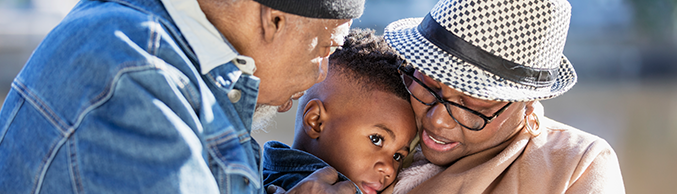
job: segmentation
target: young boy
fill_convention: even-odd
[[[295,140],[292,148],[280,142],[273,141],[265,143],[263,169],[265,187],[276,185],[288,191],[302,179],[315,171],[328,165],[334,167],[343,179],[348,178],[359,188],[358,193],[376,193],[381,191],[393,182],[405,156],[409,155],[409,145],[416,133],[415,118],[409,102],[409,95],[405,88],[397,71],[397,67],[402,61],[386,44],[382,37],[374,35],[372,30],[353,30],[347,37],[343,46],[331,55],[328,74],[326,79],[310,88],[300,100],[296,118]]]

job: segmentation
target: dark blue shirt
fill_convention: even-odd
[[[270,141],[265,143],[264,147],[263,166],[264,189],[271,184],[279,186],[287,190],[292,188],[303,179],[314,172],[329,165],[319,158],[309,153],[299,150],[290,148],[288,145],[277,141]],[[347,177],[340,173],[339,174],[339,181],[349,180]],[[363,194],[356,185],[357,190],[356,194]]]

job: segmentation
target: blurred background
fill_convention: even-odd
[[[574,65],[579,76],[578,85],[560,97],[542,102],[547,116],[606,139],[618,153],[627,193],[676,193],[677,184],[677,0],[569,0],[573,8],[570,28],[564,53]],[[0,101],[3,101],[13,79],[42,39],[65,15],[78,2],[74,0],[0,0]],[[435,4],[437,0],[367,0],[364,15],[353,23],[354,27],[375,29],[379,35],[388,23],[403,18],[424,16]],[[260,143],[270,140],[276,140],[292,144],[296,104],[293,109],[277,116],[274,123],[264,132],[253,134]]]

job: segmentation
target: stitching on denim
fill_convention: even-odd
[[[225,173],[226,172],[222,172],[221,169],[225,169],[225,164],[223,164],[220,158],[224,157],[217,151],[219,150],[213,151],[215,150],[211,147],[213,146],[209,146],[207,150],[208,150],[209,153],[215,155],[214,160],[212,160],[216,163],[217,169],[217,173],[220,175],[221,173]],[[230,190],[229,186],[230,186],[227,175],[222,177],[226,177],[226,182],[225,180],[226,186],[225,188],[227,188]],[[220,176],[220,181],[224,181],[223,180]]]
[[[56,127],[63,136],[65,136],[66,130],[64,129],[68,127],[68,125],[62,122],[54,112],[35,94],[31,92],[31,90],[26,86],[22,84],[19,80],[15,80],[12,84],[12,88],[16,89],[18,93],[19,93],[31,104],[51,123]]]
[[[182,84],[182,85],[179,89],[185,97],[188,102],[193,110],[193,111],[198,112],[198,111],[200,107],[200,89],[198,88],[194,88],[195,94],[190,90],[188,89],[196,87],[193,84],[197,84],[198,86],[197,87],[199,87],[200,83],[192,83],[191,85],[191,82],[189,78],[185,78],[188,79],[188,80],[186,84]]]
[[[156,43],[159,36],[157,35],[156,30],[156,25],[148,25],[149,30],[147,46],[146,51],[147,52],[152,55],[156,55],[157,54]],[[153,15],[148,15],[148,20],[153,21],[153,23],[156,23],[154,19]]]
[[[162,35],[159,33],[165,32],[165,28],[161,26],[163,23],[161,19],[163,19],[151,14],[148,17],[158,25],[152,25],[151,29],[151,33],[149,41],[149,48],[152,48],[152,53],[155,57],[161,45]],[[192,108],[195,110],[199,105],[194,103],[196,98],[185,86],[189,84],[184,83],[180,83],[183,84],[179,88],[187,99]],[[180,57],[187,63],[189,67],[193,64],[188,57],[184,56]],[[172,45],[180,49],[179,45]],[[178,72],[184,73],[177,69],[177,73]],[[182,54],[177,52],[177,54],[181,55]],[[192,83],[189,81],[187,81],[187,83]],[[200,77],[197,74],[196,77]],[[177,42],[176,40],[172,42]]]
[[[162,68],[154,64],[155,60],[150,61],[142,61],[148,65],[126,67],[122,68],[118,72],[113,78],[109,85],[95,98],[91,101],[91,105],[86,108],[80,113],[75,122],[68,130],[68,138],[81,123],[86,115],[87,115],[93,110],[99,107],[105,103],[112,98],[115,88],[122,77],[123,76],[133,72],[137,72],[149,70],[157,70]],[[130,62],[122,63],[121,67],[126,65],[124,64],[135,64],[140,63],[137,61],[135,62]],[[80,189],[84,190],[81,180],[80,179],[79,185]]]
[[[195,111],[195,110],[198,105],[193,103],[193,95],[190,90],[189,92],[186,86],[190,86],[192,84],[188,76],[172,65],[168,65],[164,62],[160,62],[157,66],[157,69],[164,70],[168,78],[172,80],[175,84],[178,91],[175,91],[181,94],[185,99],[185,103],[189,105],[191,110]],[[194,118],[196,121],[200,119]],[[183,103],[184,101],[182,98],[181,100]],[[179,76],[173,76],[177,74]]]
[[[87,115],[93,110],[104,104],[106,102],[112,97],[114,88],[117,86],[118,82],[122,76],[128,73],[148,70],[157,69],[153,64],[148,64],[148,65],[128,67],[123,68],[115,75],[110,83],[103,92],[102,92],[95,98],[91,101],[90,106],[86,107],[84,110],[79,113],[77,118],[74,123],[70,128],[69,126],[68,132],[71,133],[80,125],[86,115]],[[135,63],[139,63],[137,62],[127,62],[122,64]]]
[[[199,97],[195,97],[192,92],[188,90],[188,87],[192,87],[190,86],[186,87],[179,87],[179,89],[184,95],[193,110],[193,111],[198,112],[197,110],[199,109],[199,102],[195,99],[199,99]]]
[[[222,171],[223,175],[225,179],[226,188],[227,190],[225,191],[231,191],[233,190],[232,185],[230,179],[231,181],[231,176],[228,174]]]
[[[33,189],[33,193],[38,194],[41,190],[42,185],[47,172],[49,168],[59,149],[61,149],[63,145],[66,142],[67,138],[62,138],[58,140],[51,144],[50,148],[45,156],[42,160],[40,173],[36,174],[36,177],[34,178],[35,182]]]
[[[215,146],[224,142],[228,141],[237,137],[237,134],[233,134],[228,132],[229,131],[231,131],[229,126],[229,129],[223,130],[226,131],[218,135],[213,137],[207,138],[206,141],[209,142],[209,145],[213,145]]]
[[[162,36],[159,32],[164,32],[164,30],[160,21],[160,18],[154,15],[149,15],[149,17],[153,22],[153,23],[157,25],[152,25],[150,38],[148,43],[153,45],[148,47],[152,48],[152,52],[151,52],[153,56],[156,56],[159,50],[161,44]]]
[[[218,163],[216,164],[220,164],[220,159],[223,158],[223,155],[218,151],[217,144],[212,144],[208,145],[208,147],[209,150],[214,152],[214,155],[216,155],[215,160]]]
[[[247,177],[252,180],[256,180],[253,178],[257,178],[257,175],[251,173],[248,166],[238,164],[234,163],[229,163],[229,165],[224,164],[222,160],[220,159],[223,158],[223,157],[217,149],[210,145],[208,151],[210,153],[216,156],[217,156],[214,160],[220,168],[222,170],[223,170],[226,176],[226,182],[228,185],[229,190],[230,188],[230,176],[229,174],[235,173],[240,174],[245,177]],[[226,172],[231,172],[229,173],[225,173]]]
[[[223,171],[219,170],[221,168],[218,168],[218,165],[215,161],[215,170],[218,177],[219,182],[218,182],[220,190],[221,188],[221,193],[226,193],[227,184],[224,179],[225,177],[225,175]],[[225,186],[224,184],[225,182]]]
[[[261,184],[260,182],[255,182],[252,180],[258,180],[259,177],[255,174],[254,174],[249,170],[248,166],[238,164],[234,164],[230,163],[224,170],[225,172],[229,172],[230,173],[226,173],[229,177],[235,174],[237,174],[247,178],[251,180],[250,183],[251,184],[255,185],[255,188],[260,188]]]
[[[152,63],[148,65],[122,68],[116,75],[110,85],[108,85],[106,90],[99,95],[100,99],[83,110],[79,115],[75,123],[71,126],[65,125],[63,126],[59,125],[61,120],[57,120],[56,114],[44,104],[44,102],[39,100],[35,94],[31,93],[27,87],[17,80],[11,84],[14,89],[15,89],[44,116],[61,132],[62,138],[56,142],[51,144],[50,149],[46,155],[42,160],[41,164],[42,168],[41,172],[37,174],[35,178],[34,177],[35,184],[33,188],[33,193],[39,193],[47,171],[57,152],[54,150],[58,150],[66,141],[79,125],[87,114],[107,101],[111,97],[113,92],[111,92],[116,85],[120,77],[126,73],[146,70],[151,69],[156,69]],[[67,127],[67,131],[63,129]]]
[[[154,13],[141,8],[129,3],[124,1],[114,0],[108,0],[108,2],[113,2],[129,7],[145,14],[154,16],[157,20],[158,21],[165,26],[175,26],[174,23],[173,23],[166,19],[159,16]],[[175,41],[178,45],[179,43],[180,48],[188,48],[184,50],[184,54],[189,55],[189,59],[197,59],[197,57],[190,48],[191,48],[183,38],[179,30],[177,29],[167,27],[166,30],[167,30],[171,33],[173,37],[176,37],[176,39],[181,41]]]
[[[18,111],[23,105],[25,101],[24,97],[19,98],[19,102],[20,101],[16,106],[11,112],[5,125],[5,127],[4,125],[1,132],[0,130],[0,143],[1,145],[3,141],[5,136],[8,131],[10,124],[14,122],[13,121],[15,118]]]
[[[208,73],[204,75],[206,76],[206,77],[215,84],[217,84],[217,87],[219,83],[215,81],[215,79],[211,73]]]
[[[80,175],[79,167],[77,159],[77,151],[76,140],[75,138],[71,138],[68,142],[69,142],[68,149],[67,148],[69,166],[70,166],[69,170],[71,174],[71,181],[73,182],[72,186],[75,193],[83,193],[84,191],[83,185],[82,182]]]
[[[240,131],[238,135],[239,141],[240,145],[241,144],[250,140],[251,138],[251,137],[248,131]]]

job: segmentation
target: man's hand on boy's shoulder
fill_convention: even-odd
[[[302,180],[297,185],[290,189],[291,190],[286,193],[291,194],[320,193],[341,194],[352,194],[356,193],[356,188],[352,182],[346,181],[336,182],[338,179],[338,172],[333,168],[328,166],[318,170]],[[270,187],[266,189],[270,194],[272,190],[276,194],[282,193],[286,192],[281,187],[274,188]]]

